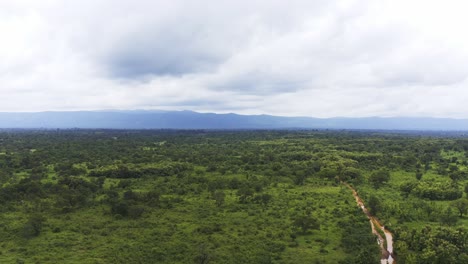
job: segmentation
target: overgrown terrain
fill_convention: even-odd
[[[463,138],[351,132],[307,131],[167,131],[59,130],[55,131],[0,131],[0,263],[378,263],[381,254],[366,217],[356,205],[350,190],[340,183],[344,181],[353,184],[372,212],[394,233],[397,263],[468,263],[468,237],[466,227],[468,223],[468,140]]]

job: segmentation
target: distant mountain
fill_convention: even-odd
[[[430,130],[457,131],[468,130],[468,119],[431,118],[411,118],[407,117],[383,118],[377,117],[355,118],[322,118],[300,117],[286,117],[266,115],[249,115],[227,114],[201,113],[190,111],[147,111],[141,110],[133,111],[107,110],[105,111],[46,112],[22,113],[0,113],[0,128],[101,128],[124,129],[250,129],[275,129],[288,128],[321,129],[367,129],[390,130]]]

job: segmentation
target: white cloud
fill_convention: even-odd
[[[205,111],[314,116],[413,116],[468,117],[467,99],[468,39],[464,31],[468,18],[463,12],[468,6],[464,1],[421,1],[383,0],[307,1],[303,0],[281,1],[121,1],[99,0],[65,1],[53,0],[43,1],[0,1],[0,93],[0,111],[24,111],[102,109],[187,109]]]

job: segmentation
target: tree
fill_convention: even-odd
[[[133,206],[129,206],[127,210],[127,213],[130,218],[136,219],[142,216],[145,211],[145,208],[143,206],[135,205],[131,205]]]
[[[28,238],[36,237],[37,236],[41,233],[43,225],[45,219],[43,216],[39,215],[32,215],[23,227],[22,232],[23,237]]]
[[[102,189],[104,185],[106,178],[103,176],[99,176],[101,177],[97,177],[95,181],[95,184],[100,188],[98,189]]]
[[[119,215],[124,217],[128,215],[128,208],[129,208],[127,203],[123,202],[117,202],[111,206],[111,213],[114,215]]]
[[[378,263],[379,263],[379,255],[374,253],[373,251],[366,248],[362,249],[361,249],[358,254],[351,262],[352,263],[359,264]]]
[[[333,179],[337,174],[338,176],[338,171],[334,169],[328,168],[323,168],[325,169],[321,169],[317,174],[316,173],[317,177],[325,179]]]
[[[211,258],[206,245],[205,244],[201,244],[199,247],[199,251],[197,255],[196,255],[194,259],[195,263],[200,264],[207,264],[209,263]]]
[[[421,171],[417,170],[416,174],[416,178],[417,180],[421,180],[421,179],[423,175]]]
[[[256,202],[260,203],[265,206],[271,201],[272,197],[270,194],[261,194],[259,195],[255,195],[254,199],[252,199]]]
[[[371,174],[369,178],[369,182],[376,188],[382,187],[380,186],[390,180],[390,175],[389,171],[385,170],[382,169],[382,170],[375,171]]]
[[[298,185],[304,185],[305,181],[307,177],[304,171],[300,171],[298,172],[293,172],[293,179],[295,184]]]
[[[424,169],[426,172],[431,169],[431,167],[430,163],[426,163],[424,167]]]
[[[440,222],[443,224],[450,226],[452,226],[456,224],[458,220],[456,214],[454,214],[451,207],[448,207],[442,214],[440,217]]]
[[[294,220],[293,225],[301,229],[303,234],[304,234],[310,229],[319,229],[320,227],[320,223],[314,218],[308,215],[303,215],[298,217]]]
[[[219,191],[215,191],[213,195],[213,199],[215,200],[217,206],[220,207],[224,204],[225,200],[225,196],[226,196],[224,192],[225,191],[217,190]]]
[[[468,209],[468,200],[464,198],[462,198],[457,200],[456,200],[451,203],[451,206],[455,207],[459,212],[459,216],[462,217],[464,213],[466,213]]]
[[[161,193],[159,191],[155,190],[152,190],[148,192],[144,195],[144,200],[148,203],[152,205],[159,205],[160,201]]]
[[[362,174],[360,170],[352,167],[348,167],[344,169],[342,173],[342,180],[346,180],[344,181],[350,180],[356,183],[360,182],[361,180],[361,176]]]
[[[251,199],[254,194],[254,190],[253,189],[246,186],[244,186],[237,191],[237,195],[239,196],[239,202],[242,203],[246,203]]]
[[[449,176],[452,181],[456,183],[457,182],[465,178],[465,173],[461,171],[454,171],[452,172],[451,172]]]
[[[418,184],[415,182],[406,182],[400,185],[400,190],[403,196],[407,198],[409,195]]]
[[[380,201],[376,196],[372,195],[371,195],[368,202],[368,206],[370,210],[371,214],[376,215],[381,209],[381,205]]]

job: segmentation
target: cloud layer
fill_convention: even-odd
[[[468,18],[463,12],[468,6],[464,1],[345,0],[341,1],[320,0],[260,1],[148,1],[84,0],[80,1],[34,0],[0,1],[0,93],[0,111],[88,110],[103,109],[162,109],[271,114],[325,117],[340,116],[409,116],[468,117],[468,37],[464,33]]]

